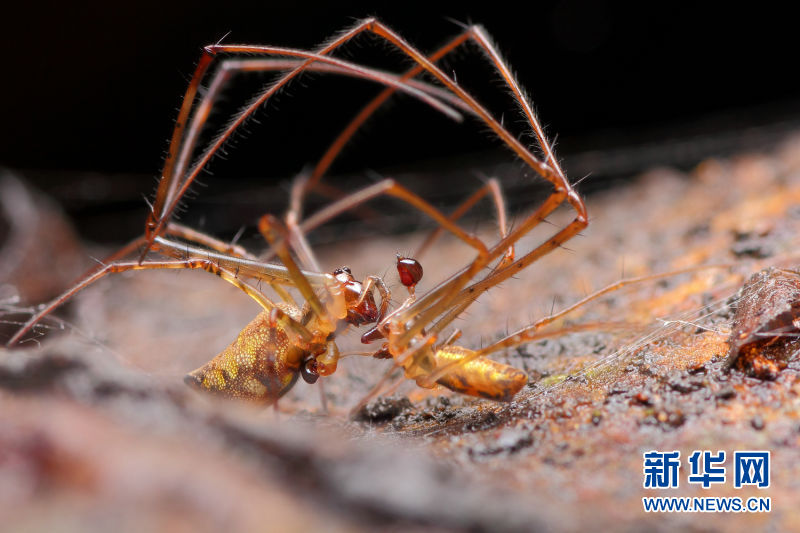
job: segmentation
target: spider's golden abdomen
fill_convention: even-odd
[[[274,402],[291,388],[297,379],[306,352],[292,343],[290,337],[280,324],[270,323],[269,312],[263,311],[241,331],[235,340],[224,350],[206,364],[188,374],[185,378],[186,383],[198,389],[231,398],[254,401],[268,405]]]
[[[499,401],[511,401],[517,393],[527,382],[527,373],[505,364],[483,357],[479,357],[462,364],[457,364],[461,360],[474,354],[471,350],[456,346],[446,346],[436,351],[434,356],[437,367],[455,363],[454,369],[438,379],[437,383],[453,391],[472,396]]]

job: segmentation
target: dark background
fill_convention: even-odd
[[[0,101],[0,164],[21,170],[35,183],[55,196],[75,215],[84,234],[96,240],[128,239],[138,233],[144,210],[143,197],[154,188],[180,100],[202,46],[225,37],[227,43],[245,42],[311,48],[361,17],[375,14],[424,51],[430,51],[460,30],[454,21],[483,23],[532,97],[549,134],[558,138],[558,152],[573,179],[592,172],[589,188],[661,163],[689,167],[705,157],[750,149],[768,149],[774,140],[800,122],[800,84],[796,83],[797,47],[792,16],[759,2],[748,10],[673,2],[632,5],[574,0],[548,2],[451,4],[282,3],[141,2],[128,4],[92,1],[75,4],[17,3],[2,21],[4,73]],[[202,191],[196,205],[239,205],[246,192],[270,183],[273,205],[285,205],[285,181],[321,154],[326,144],[376,88],[360,83],[309,76],[283,93],[275,106],[263,111],[226,160],[212,164],[211,192]],[[374,169],[386,174],[421,166],[432,170],[454,162],[490,172],[504,155],[480,126],[457,127],[402,97],[373,121],[333,170],[334,174]],[[476,51],[466,49],[445,65],[455,70],[459,80],[498,113],[515,109]],[[366,37],[344,51],[341,57],[399,71],[406,65],[398,54]],[[266,79],[238,79],[215,116],[218,126],[255,92]],[[118,220],[104,217],[130,211],[130,217]]]

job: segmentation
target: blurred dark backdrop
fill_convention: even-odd
[[[516,3],[369,4],[361,2],[217,2],[195,1],[118,3],[91,1],[76,4],[20,3],[5,10],[2,28],[4,73],[0,101],[0,164],[19,169],[67,206],[87,236],[101,241],[136,236],[145,207],[141,197],[152,192],[182,94],[202,45],[224,38],[227,43],[247,42],[311,48],[361,16],[377,15],[425,52],[460,31],[452,20],[481,22],[493,36],[531,96],[550,135],[557,136],[559,153],[573,178],[592,172],[595,184],[654,165],[690,166],[704,157],[750,148],[762,149],[800,122],[800,85],[796,81],[796,39],[792,16],[759,2],[746,11],[682,2],[623,4],[574,0]],[[211,170],[228,181],[209,179],[211,191],[200,191],[199,204],[236,205],[254,199],[241,193],[263,186],[276,206],[285,204],[285,180],[319,156],[338,130],[376,88],[351,82],[307,77],[282,94],[276,105],[264,111],[225,161],[216,161]],[[371,124],[332,172],[347,174],[370,168],[384,173],[405,170],[419,163],[432,171],[453,161],[491,173],[503,156],[480,127],[458,128],[402,97]],[[514,109],[477,53],[467,49],[446,65],[495,110]],[[341,57],[399,71],[405,64],[396,53],[363,37]],[[219,125],[267,80],[237,80],[215,117]],[[114,221],[108,214],[129,213],[129,217]],[[271,209],[264,198],[253,211]]]

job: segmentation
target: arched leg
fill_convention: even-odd
[[[316,61],[330,65],[351,75],[371,80],[409,93],[432,106],[458,120],[460,115],[438,99],[419,88],[419,84],[409,84],[401,82],[395,76],[326,56],[326,51],[315,53],[285,48],[263,46],[257,47],[226,45],[214,45],[205,48],[186,93],[172,138],[164,170],[146,226],[146,234],[148,238],[148,248],[155,236],[160,234],[180,199],[211,158],[256,109],[262,105],[283,86]],[[252,102],[218,137],[215,141],[202,155],[191,171],[184,177],[185,168],[192,153],[201,129],[213,106],[213,101],[228,77],[228,72],[217,73],[207,93],[198,105],[187,130],[185,124],[197,94],[197,89],[215,55],[223,53],[243,53],[297,57],[305,60],[302,64],[284,76]]]

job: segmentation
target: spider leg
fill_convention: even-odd
[[[487,194],[491,194],[498,216],[498,222],[501,239],[507,235],[505,203],[499,183],[495,178],[491,178],[478,190],[468,198],[449,216],[449,220],[454,223]],[[444,227],[440,226],[432,231],[414,255],[416,259],[428,248],[443,231]],[[384,285],[382,290],[383,281],[377,277],[375,283],[380,282],[377,286],[382,297],[382,302],[379,323],[384,319],[390,294]],[[510,245],[499,265],[501,267],[513,261],[514,255],[514,246]],[[372,280],[368,279],[364,284],[364,289],[362,293],[362,300],[372,286]],[[300,191],[303,184],[301,183],[292,189]],[[462,312],[464,308],[458,308],[458,313]],[[370,331],[364,337],[370,336]]]
[[[535,260],[561,245],[585,227],[586,222],[585,215],[576,219],[561,231],[513,263],[492,273],[483,280],[469,287],[464,288],[476,275],[492,261],[498,258],[512,245],[527,232],[542,221],[562,203],[564,193],[555,192],[536,210],[517,227],[491,249],[487,257],[477,257],[470,265],[423,296],[401,313],[396,319],[405,322],[413,319],[413,323],[397,341],[404,347],[429,324],[433,323],[438,316],[452,309],[460,308],[460,313],[481,294],[493,286],[518,272]],[[448,313],[449,321],[456,318],[456,313]]]
[[[324,61],[320,56],[333,50],[356,35],[366,30],[384,38],[396,46],[434,76],[472,109],[512,150],[545,178],[552,182],[556,188],[555,194],[563,193],[562,201],[567,197],[573,205],[570,187],[551,155],[551,150],[545,140],[541,129],[515,81],[484,33],[472,28],[479,41],[506,79],[511,82],[512,89],[524,108],[540,141],[542,150],[547,154],[548,165],[539,161],[510,133],[466,92],[432,63],[386,26],[373,19],[366,19],[322,48],[317,56],[307,55],[308,60],[304,65],[313,61]],[[156,232],[165,222],[178,199],[210,157],[255,108],[271,96],[271,91],[281,86],[304,70],[302,65],[287,74],[270,89],[264,93],[223,133],[215,144],[207,150],[195,168],[184,181],[179,191],[175,193],[163,212],[158,214],[159,220],[156,227]],[[205,54],[214,54],[222,52],[266,53],[279,50],[271,47],[233,46],[218,46],[206,47]],[[445,301],[464,285],[467,281],[460,280],[448,289]],[[206,62],[201,60],[201,68],[207,68]],[[199,109],[195,116],[203,116]],[[586,222],[577,221],[576,226]],[[574,194],[579,204],[581,200]],[[578,232],[576,229],[569,237]],[[583,218],[580,212],[578,218]]]
[[[533,213],[505,238],[486,256],[477,258],[467,269],[444,284],[435,296],[439,299],[432,303],[424,298],[406,310],[406,317],[411,315],[427,305],[431,306],[421,313],[415,323],[399,341],[405,345],[439,314],[447,310],[462,288],[493,259],[537,225],[560,204],[566,200],[576,211],[576,217],[567,227],[533,250],[501,271],[506,273],[506,277],[498,276],[491,279],[496,284],[567,241],[587,225],[587,218],[584,203],[573,190],[558,166],[552,164],[554,160],[541,128],[532,112],[526,115],[540,141],[541,148],[547,156],[547,162],[540,161],[477,102],[454,81],[392,30],[374,19],[369,27],[371,31],[392,43],[414,60],[472,108],[475,114],[479,117],[524,161],[554,186],[554,191],[541,207]],[[502,72],[507,81],[514,80],[496,53],[492,57],[495,64],[503,67]],[[511,88],[523,107],[528,106],[515,81]],[[488,41],[483,44],[493,49]]]
[[[576,217],[568,226],[518,260],[486,278],[486,289],[504,280],[570,239],[586,227],[588,220],[582,199],[574,192],[557,163],[540,125],[518,84],[481,28],[473,27],[473,34],[503,76],[522,107],[545,155],[545,162],[541,162],[453,80],[393,31],[378,21],[372,20],[368,29],[392,43],[404,52],[459,97],[524,161],[554,186],[554,191],[545,203],[495,246],[487,257],[479,257],[463,272],[455,276],[405,311],[403,318],[407,318],[425,309],[417,318],[414,325],[398,340],[404,346],[438,315],[445,311],[459,298],[462,302],[474,300],[473,294],[478,288],[468,288],[464,296],[458,296],[461,289],[494,258],[537,225],[563,202],[567,201],[576,212]]]
[[[166,227],[166,231],[168,235],[178,237],[207,247],[220,253],[246,259],[257,260],[257,257],[249,252],[241,246],[222,241],[204,233],[174,222],[169,222]],[[297,307],[297,305],[290,293],[283,288],[281,284],[269,281],[270,286],[282,300],[292,306]]]
[[[292,281],[321,323],[321,327],[329,332],[336,330],[335,324],[336,320],[345,314],[344,297],[341,293],[336,294],[330,289],[329,293],[332,301],[328,302],[332,309],[325,307],[312,287],[307,277],[298,267],[291,254],[287,245],[289,238],[287,230],[275,216],[268,214],[261,217],[258,224],[259,231],[273,248],[283,264],[287,268]]]
[[[173,237],[178,237],[203,246],[226,255],[253,260],[257,260],[256,256],[248,252],[244,247],[226,242],[204,233],[175,222],[169,222],[166,227],[166,234]],[[103,264],[109,264],[119,260],[135,251],[146,243],[146,237],[139,237],[117,252],[103,260]],[[289,292],[284,289],[281,284],[267,280],[270,286],[283,301],[296,307],[296,303]],[[175,258],[180,259],[189,254],[183,252],[175,253],[174,249],[161,246],[158,251]]]
[[[200,101],[194,114],[181,147],[180,154],[174,168],[174,175],[168,177],[173,183],[167,194],[174,194],[182,176],[185,172],[190,158],[195,149],[199,135],[211,111],[224,87],[236,73],[251,72],[281,70],[289,68],[301,68],[307,70],[355,77],[391,85],[394,89],[409,92],[435,108],[447,113],[449,109],[441,105],[437,100],[442,100],[454,107],[460,107],[464,110],[470,111],[462,102],[443,89],[415,81],[401,81],[396,77],[387,73],[337,60],[326,58],[327,63],[311,63],[295,59],[228,59],[223,61],[214,76],[206,93]],[[257,53],[266,54],[277,54],[281,53],[308,56],[308,52],[264,47]],[[246,113],[254,111],[251,106]]]
[[[304,231],[299,227],[298,222],[301,215],[302,203],[301,191],[304,189],[304,185],[307,178],[304,174],[300,174],[294,180],[291,188],[289,208],[284,218],[284,220],[289,237],[289,242],[296,252],[302,263],[305,268],[320,271],[322,270],[311,247],[306,239]]]
[[[396,46],[434,76],[466,104],[520,157],[545,178],[553,183],[556,189],[550,199],[557,199],[559,205],[566,197],[578,209],[579,213],[574,226],[585,225],[584,217],[580,212],[583,208],[580,198],[573,194],[568,183],[557,165],[549,166],[541,162],[534,156],[510,133],[465,91],[420,53],[387,27],[374,19],[366,19],[321,49],[319,55],[305,54],[309,61],[333,61],[323,58],[322,54],[328,53],[361,32],[367,30],[384,38]],[[164,224],[178,199],[182,196],[188,186],[212,155],[253,110],[270,97],[272,92],[300,73],[303,65],[288,73],[269,90],[262,94],[220,137],[205,153],[160,215],[156,231]],[[222,52],[256,53],[281,52],[273,47],[239,46],[228,45],[207,47],[204,53],[211,54]],[[470,279],[465,276],[455,282],[448,288],[442,301],[444,306]],[[540,141],[544,139],[540,126],[531,111],[529,117]],[[499,57],[498,53],[490,54],[496,65],[501,65],[505,68],[504,77],[513,80]],[[486,262],[476,260],[475,268],[469,269],[472,276],[485,265],[478,267],[479,263]],[[515,82],[512,88],[519,99],[524,100]],[[543,152],[551,153],[546,141],[542,146]],[[571,234],[562,237],[566,240],[581,230],[576,228]],[[200,108],[195,116],[204,116]],[[493,49],[487,39],[483,44]],[[548,164],[553,159],[548,154]],[[523,103],[523,107],[530,107],[527,103]]]
[[[338,135],[315,166],[310,176],[305,191],[315,188],[341,151],[366,120],[386,102],[396,91],[393,87],[387,87],[362,108],[359,112]],[[447,43],[428,57],[431,62],[436,62],[450,52],[457,48],[467,40],[470,35],[470,32],[464,32],[452,39]],[[408,82],[424,71],[423,66],[417,65],[401,76],[400,80]]]
[[[211,157],[240,125],[250,115],[276,91],[314,62],[323,60],[306,55],[307,60],[282,77],[275,85],[260,96],[226,129],[214,145],[207,150],[194,170],[185,180],[179,191],[175,176],[183,176],[182,168],[175,172],[175,160],[180,144],[184,145],[185,156],[181,158],[185,165],[195,141],[182,143],[184,128],[196,96],[199,85],[214,57],[220,52],[270,53],[269,47],[213,45],[205,48],[185,95],[173,135],[153,210],[146,226],[146,235],[158,233],[188,186]],[[435,67],[432,63],[459,46],[469,37],[474,37],[487,51],[495,64],[501,71],[520,99],[524,100],[517,84],[480,27],[472,27],[435,52],[429,61],[386,26],[374,19],[364,19],[319,49],[318,56],[326,55],[364,31],[369,31],[385,38],[397,46],[418,62],[419,66],[406,73],[402,79],[409,80],[425,69],[432,73],[485,120],[491,116],[462,90],[450,79]],[[358,128],[399,86],[387,84],[388,88],[372,101],[340,135],[317,166],[310,184],[314,185],[341,148]],[[502,127],[495,121],[487,124],[516,151],[521,158],[536,168],[535,158],[527,159],[524,154],[526,150],[507,132],[501,134]],[[526,113],[535,124],[534,128],[541,142],[545,139],[529,105],[525,101]],[[206,117],[211,99],[205,98],[198,107],[195,117]],[[200,129],[189,127],[189,138],[196,138]],[[542,148],[548,153],[548,162],[555,160],[550,156],[549,145]],[[209,93],[213,94],[216,83],[212,83]],[[553,167],[560,172],[557,164]]]
[[[503,238],[507,236],[507,214],[504,197],[502,191],[499,181],[494,178],[489,178],[485,184],[469,197],[449,216],[449,220],[454,223],[470,210],[475,204],[487,194],[491,194],[494,206],[497,214],[500,237]],[[430,233],[413,255],[414,259],[419,259],[439,237],[443,233],[443,229],[440,225]],[[514,248],[512,244],[508,249],[502,261],[504,263],[510,263],[514,257]]]
[[[464,231],[440,211],[421,197],[409,190],[392,179],[386,179],[351,194],[337,201],[318,211],[303,221],[300,227],[306,233],[325,222],[378,196],[385,195],[397,198],[417,208],[467,244],[475,248],[481,258],[487,257],[488,251],[486,245],[477,237]]]
[[[104,258],[100,263],[87,270],[73,288],[80,287],[75,290],[68,291],[51,302],[41,311],[33,315],[6,345],[10,346],[17,342],[24,334],[33,328],[35,324],[55,309],[64,303],[80,290],[104,276],[96,276],[97,273],[105,269],[111,264],[119,263],[123,258],[127,257],[140,250],[147,242],[146,236],[141,236],[134,239],[110,255]],[[242,248],[237,246],[232,246],[200,232],[175,223],[169,223],[166,228],[165,233],[183,238],[222,252],[242,257],[252,258],[253,257]],[[273,283],[273,289],[278,285]]]
[[[321,270],[314,254],[305,237],[305,229],[298,225],[302,203],[302,197],[307,178],[305,175],[299,175],[293,183],[290,198],[290,207],[285,217],[286,227],[289,233],[290,241],[300,257],[306,256],[309,264],[317,271]],[[378,322],[382,320],[386,314],[391,298],[391,293],[381,278],[376,276],[367,276],[362,283],[362,292],[355,306],[360,306],[373,289],[377,289],[381,297]]]
[[[488,252],[485,244],[477,237],[464,231],[452,221],[458,218],[448,217],[421,197],[392,179],[385,179],[377,183],[348,195],[318,211],[304,221],[298,227],[296,223],[298,199],[303,189],[301,182],[297,181],[293,187],[293,199],[290,210],[286,218],[288,226],[296,232],[293,236],[290,228],[290,238],[294,237],[300,248],[305,248],[310,257],[310,248],[307,244],[303,235],[326,222],[347,211],[353,209],[378,196],[385,195],[397,198],[411,205],[426,214],[444,228],[469,245],[476,249],[480,257],[485,257]],[[497,202],[502,233],[505,233],[505,211],[503,206],[502,197],[495,197]],[[266,259],[271,258],[267,254]]]
[[[341,287],[334,284],[328,286],[326,303],[322,302],[314,291],[306,276],[297,266],[286,244],[289,239],[288,231],[274,215],[267,214],[261,217],[258,226],[261,233],[274,249],[276,253],[288,270],[295,285],[316,317],[318,327],[325,333],[334,333],[337,328],[337,322],[344,318],[347,313],[345,298]],[[339,348],[332,338],[327,344],[327,350],[323,353],[316,356],[314,361],[315,371],[319,376],[328,376],[336,370],[340,356]],[[322,409],[327,412],[327,401],[324,395],[324,390],[320,390]]]
[[[294,305],[291,295],[280,286],[291,281],[284,267],[261,263],[243,248],[231,245],[207,235],[174,223],[167,224],[166,233],[203,245],[208,248],[194,248],[186,244],[172,241],[158,237],[154,243],[158,252],[179,260],[168,264],[187,264],[191,261],[212,262],[219,267],[222,272],[237,279],[242,275],[266,281],[284,301]],[[122,259],[134,253],[142,246],[146,244],[146,235],[135,239],[110,256],[99,266],[93,267],[71,288],[53,300],[32,316],[12,338],[7,342],[7,346],[14,345],[42,319],[83,289],[113,271],[114,265],[127,264]],[[325,285],[331,282],[331,276],[307,271],[306,276],[312,276],[312,282],[317,285]],[[143,265],[154,264],[159,262],[139,263]],[[217,249],[220,253],[212,252]]]
[[[384,385],[397,368],[402,368],[406,378],[412,377],[420,387],[431,388],[438,384],[454,391],[471,396],[509,402],[527,381],[527,375],[514,367],[489,359],[486,355],[503,347],[508,347],[571,333],[595,330],[630,330],[638,325],[624,322],[597,322],[569,326],[551,330],[512,334],[493,345],[478,351],[470,350],[453,344],[460,334],[458,329],[445,341],[434,348],[435,335],[430,334],[424,338],[423,346],[430,349],[423,358],[418,355],[424,351],[419,345],[395,357],[394,364],[351,412],[356,412],[374,397],[391,393],[402,383],[402,378],[398,378],[386,389]]]
[[[667,278],[679,275],[711,269],[726,268],[731,266],[724,264],[712,264],[681,269],[668,272],[623,279],[608,285],[588,295],[571,305],[557,312],[542,318],[532,324],[507,335],[495,342],[477,351],[473,351],[460,360],[449,363],[437,368],[428,378],[431,382],[437,380],[455,368],[485,357],[493,352],[548,338],[556,337],[571,333],[598,330],[631,330],[641,326],[641,324],[617,321],[576,324],[557,328],[546,329],[548,326],[590,303],[608,294],[630,286]],[[441,329],[438,323],[430,331],[437,332]],[[442,346],[449,344],[445,342]]]
[[[317,163],[310,175],[301,194],[313,189],[335,199],[342,197],[338,191],[320,183],[320,181],[344,147],[361,127],[397,90],[393,87],[387,87],[366,104],[337,136]],[[462,45],[470,38],[474,38],[473,27],[451,39],[428,57],[429,62],[434,63]],[[425,70],[423,66],[418,64],[402,75],[400,79],[410,83],[414,78]],[[424,251],[440,234],[442,230],[436,230],[436,235],[430,235],[414,257],[419,257]],[[503,200],[499,190],[491,190],[497,201],[499,216],[504,217],[506,211],[499,206]],[[478,201],[484,194],[480,194],[476,197],[468,199],[465,204]],[[502,229],[504,218],[500,219],[502,236],[506,235]],[[509,248],[509,255],[513,258],[513,249]],[[454,105],[452,101],[448,100],[449,104]],[[459,217],[450,218],[454,221]],[[466,210],[470,207],[462,207]]]
[[[205,259],[212,260],[222,268],[235,272],[238,276],[242,276],[272,283],[278,283],[286,285],[293,285],[294,281],[290,272],[284,265],[267,263],[257,260],[237,257],[221,253],[202,247],[196,247],[184,242],[172,241],[164,237],[156,237],[154,244],[155,249],[161,254],[178,259]],[[334,277],[330,274],[308,271],[302,271],[303,276],[315,287],[326,287],[334,283]]]
[[[146,221],[145,227],[146,247],[140,259],[140,263],[152,241],[150,237],[160,232],[162,225],[160,216],[169,197],[173,195],[177,182],[173,179],[175,174],[174,169],[186,125],[202,79],[213,60],[213,56],[204,50],[199,60],[183,98],[180,110],[175,124],[166,156],[161,178],[159,182],[151,211]]]
[[[395,76],[326,56],[329,50],[325,49],[317,53],[278,47],[260,46],[212,45],[206,47],[185,95],[168,153],[167,159],[151,213],[146,224],[146,234],[151,244],[155,235],[160,233],[180,199],[211,158],[252,113],[267,101],[278,90],[314,62],[320,62],[331,65],[352,75],[397,88],[412,95],[455,119],[460,120],[460,114],[424,90],[402,82]],[[183,174],[201,129],[213,106],[213,101],[230,74],[231,67],[216,73],[206,95],[198,104],[188,129],[184,127],[197,94],[197,89],[207,70],[213,57],[221,53],[243,53],[297,57],[306,61],[285,75],[260,95],[221,133],[213,144],[201,156],[199,160],[185,178]]]
[[[444,228],[478,251],[479,257],[485,257],[488,252],[485,244],[477,237],[464,231],[452,221],[453,217],[449,218],[421,197],[392,179],[386,179],[346,196],[318,211],[298,225],[297,224],[299,206],[304,188],[302,182],[305,177],[301,176],[294,184],[292,190],[292,200],[286,218],[291,244],[297,243],[300,250],[304,249],[309,258],[313,256],[305,239],[304,234],[347,211],[353,209],[378,196],[385,195],[397,198],[415,207],[426,214]],[[501,198],[497,202],[502,228],[505,224],[505,212]],[[270,259],[270,254],[265,254],[264,259]]]
[[[240,246],[230,244],[188,227],[171,221],[166,227],[165,232],[168,235],[181,238],[207,247],[218,252],[239,257],[255,260],[257,258]],[[103,266],[119,261],[139,251],[147,242],[147,236],[141,236],[134,239],[110,255],[105,257],[98,266],[95,266],[85,272],[81,279],[89,276],[93,273],[103,268]]]
[[[542,129],[520,87],[492,43],[482,26],[472,25],[465,31],[453,38],[427,58],[429,62],[434,63],[462,45],[471,38],[484,49],[490,59],[506,81],[512,91],[520,102],[546,154],[546,161],[561,173],[560,169],[547,142]],[[319,182],[344,147],[363,124],[397,90],[392,87],[387,87],[364,107],[339,134],[326,151],[315,167],[310,176],[306,189],[309,190],[317,186]],[[419,64],[409,70],[400,78],[404,81],[408,81],[426,70],[423,64]]]
[[[19,342],[26,333],[32,329],[34,325],[60,305],[88,286],[107,275],[137,270],[172,269],[201,269],[217,276],[240,289],[262,306],[265,310],[269,311],[277,308],[275,304],[254,287],[240,279],[236,274],[222,267],[214,261],[207,259],[194,258],[185,260],[169,261],[156,261],[141,263],[137,261],[112,263],[105,266],[90,276],[86,278],[52,301],[29,319],[17,333],[8,341],[7,346],[12,346]],[[313,340],[313,335],[302,325],[284,313],[279,313],[278,321],[305,340]]]
[[[382,321],[388,310],[388,306],[391,300],[391,293],[380,276],[368,275],[362,283],[362,292],[357,302],[357,306],[362,304],[362,303],[367,296],[373,289],[377,289],[381,297],[381,303],[377,322]]]
[[[220,253],[237,257],[254,260],[258,258],[247,251],[244,247],[226,242],[204,233],[175,222],[169,222],[166,227],[166,234],[174,237],[178,237],[207,247]]]
[[[302,66],[305,61],[297,59],[252,59],[228,59],[223,62],[224,68],[232,73],[244,72],[288,71]],[[462,111],[471,112],[467,105],[448,91],[437,86],[413,79],[407,79],[385,72],[361,67],[365,73],[372,72],[378,72],[383,76],[393,76],[399,88],[391,87],[393,93],[405,87],[412,88],[426,93],[432,97],[454,108],[458,108]],[[373,82],[377,80],[350,69],[327,63],[309,63],[303,69],[313,72],[369,79]],[[438,104],[433,107],[445,111]]]
[[[486,254],[480,253],[468,267],[411,306],[394,320],[413,319],[413,324],[400,336],[396,339],[395,352],[406,346],[442,313],[447,314],[436,326],[443,327],[458,315],[454,312],[448,313],[448,309],[461,312],[481,293],[517,272],[572,238],[587,225],[586,211],[582,200],[572,189],[552,154],[552,149],[544,136],[543,131],[517,83],[481,28],[474,28],[477,40],[506,80],[523,109],[539,142],[540,148],[545,155],[545,161],[540,161],[463,89],[420,53],[387,27],[374,19],[365,21],[368,30],[388,40],[414,60],[466,103],[478,117],[525,162],[553,185],[554,189],[549,198],[514,230],[503,238]],[[565,201],[576,211],[575,219],[563,229],[516,261],[503,265],[481,281],[470,287],[465,287],[479,272],[502,254],[520,238],[536,226]],[[426,350],[425,346],[411,348],[412,364],[416,365]],[[428,336],[431,340],[435,342],[435,336]],[[364,22],[356,27],[363,28]]]
[[[302,230],[297,223],[302,206],[298,192],[304,189],[305,176],[301,174],[293,181],[290,197],[290,206],[285,218],[286,227],[290,244],[296,249],[304,267],[320,271],[321,269],[312,248],[309,245]],[[338,365],[339,354],[338,347],[333,340],[328,343],[328,349],[325,355],[317,357],[317,361],[322,363],[318,367],[327,370]],[[329,408],[325,388],[325,379],[317,379],[317,387],[322,413],[328,414]],[[329,354],[333,354],[332,358]]]
[[[175,179],[175,160],[181,145],[186,124],[198,91],[199,85],[216,55],[216,51],[210,47],[205,47],[186,91],[171,139],[162,174],[152,211],[152,216],[148,218],[148,223],[146,227],[146,235],[159,232],[164,223],[164,219],[169,217],[173,208],[167,208],[168,203],[173,196],[178,183]],[[363,31],[366,25],[366,21],[342,35],[320,50],[320,54],[326,54]],[[278,82],[281,86],[299,74],[303,70],[299,66],[286,75]],[[258,106],[254,105],[246,113],[252,113]]]
[[[544,317],[530,325],[510,334],[490,345],[485,347],[477,352],[482,356],[506,348],[512,347],[538,339],[537,335],[542,329],[602,296],[629,286],[667,278],[683,274],[718,268],[727,268],[731,265],[718,264],[720,265],[705,265],[681,269],[668,272],[622,279],[598,290],[588,295],[562,310]],[[557,330],[559,332],[569,332],[584,325],[571,326]],[[624,327],[624,323],[615,323],[620,327]],[[590,325],[587,329],[593,329]]]
[[[400,79],[408,80],[420,74],[425,70],[429,72],[466,103],[522,159],[555,185],[560,181],[554,174],[564,176],[547,141],[542,128],[521,88],[496,49],[485,30],[480,26],[474,25],[455,37],[435,52],[426,58],[392,30],[376,19],[367,19],[354,26],[353,31],[362,32],[365,28],[393,44],[415,61],[417,65],[405,73]],[[433,64],[469,40],[473,40],[482,48],[501,75],[522,107],[527,118],[531,125],[545,155],[545,166],[540,162],[505,130],[495,119],[453,80]],[[309,190],[316,185],[335,159],[343,147],[361,126],[396,90],[392,87],[387,87],[361,110],[341,132],[320,160],[311,175],[308,185]]]
[[[211,258],[210,249],[221,253],[215,257],[218,264],[228,264],[237,273],[253,277],[262,281],[266,281],[275,293],[285,302],[292,306],[298,307],[290,293],[283,287],[281,282],[275,281],[274,276],[258,271],[267,268],[262,264],[258,264],[258,259],[242,247],[222,241],[206,234],[172,222],[167,225],[166,231],[168,235],[178,237],[203,246],[209,249],[194,249],[187,246],[157,237],[153,245],[153,250],[165,255],[178,259],[201,258]],[[250,263],[257,263],[253,270],[243,267],[242,262],[237,262],[236,258],[249,260]],[[145,237],[140,237],[141,244],[145,245]],[[113,260],[119,259],[118,253],[113,255]],[[108,258],[105,263],[111,262]]]

